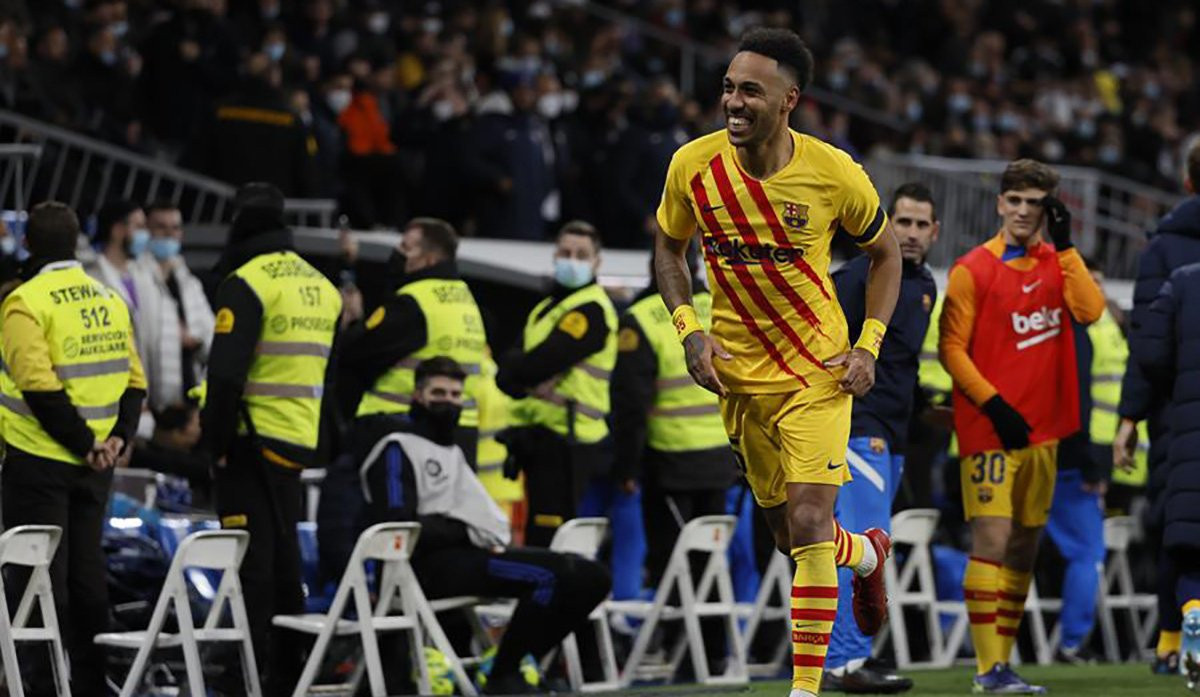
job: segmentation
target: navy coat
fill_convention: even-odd
[[[1140,257],[1138,273],[1134,289],[1133,307],[1130,317],[1131,356],[1122,384],[1122,392],[1118,411],[1121,416],[1147,422],[1151,443],[1149,455],[1150,477],[1148,492],[1153,505],[1149,521],[1156,526],[1162,523],[1159,494],[1166,485],[1166,468],[1161,466],[1166,460],[1169,447],[1167,400],[1169,385],[1156,384],[1143,374],[1137,353],[1137,342],[1131,339],[1140,332],[1149,308],[1173,270],[1189,264],[1200,262],[1200,196],[1193,196],[1184,200],[1163,218]]]
[[[1149,380],[1170,385],[1170,406],[1167,426],[1171,434],[1165,470],[1165,490],[1162,501],[1164,529],[1164,544],[1168,549],[1180,547],[1200,549],[1200,262],[1174,270],[1144,315],[1138,331],[1133,336],[1136,357]]]

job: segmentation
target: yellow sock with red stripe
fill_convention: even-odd
[[[863,576],[867,575],[873,571],[878,563],[877,555],[874,548],[864,535],[852,533],[846,530],[835,520],[834,524],[835,528],[835,562],[838,567],[852,568],[858,575]]]
[[[793,647],[793,688],[818,694],[833,623],[837,613],[838,589],[837,567],[834,562],[835,546],[833,542],[824,542],[792,549],[792,556],[797,564],[791,594],[792,639]]]
[[[1025,603],[1033,573],[1018,571],[1005,566],[1000,568],[997,599],[996,631],[1001,641],[1001,660],[1007,661],[1017,638],[1019,628],[1024,612]]]
[[[1182,636],[1181,631],[1170,631],[1160,630],[1155,654],[1159,657],[1164,658],[1172,653],[1180,653]]]
[[[976,557],[970,556],[964,578],[964,596],[969,622],[970,634],[975,650],[977,662],[977,673],[981,675],[989,671],[998,662],[1006,661],[1001,652],[1000,639],[996,631],[997,607],[997,596],[1000,568],[1000,563]]]

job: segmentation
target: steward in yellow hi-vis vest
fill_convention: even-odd
[[[577,515],[577,509],[591,478],[607,474],[610,453],[608,445],[609,382],[616,359],[617,315],[612,303],[595,279],[600,260],[599,237],[591,225],[579,221],[567,223],[556,238],[554,284],[551,294],[540,302],[528,316],[518,354],[503,362],[496,381],[501,390],[513,397],[511,427],[505,435],[511,465],[505,475],[515,479],[524,470],[529,511],[526,532],[526,545],[547,547],[558,526]]]
[[[421,361],[439,355],[453,358],[467,373],[463,410],[455,440],[463,450],[470,465],[475,469],[478,449],[480,369],[487,354],[487,339],[480,311],[471,290],[459,276],[455,260],[459,238],[450,223],[435,218],[416,218],[407,225],[400,243],[389,260],[389,274],[400,284],[396,292],[368,315],[365,321],[348,330],[344,343],[345,349],[340,361],[345,379],[341,381],[356,395],[361,393],[354,415],[359,418],[377,415],[407,415],[414,386],[414,369]]]
[[[1088,335],[1093,347],[1091,384],[1092,408],[1089,432],[1096,459],[1110,460],[1112,444],[1120,421],[1118,410],[1122,387],[1122,382],[1129,356],[1129,347],[1121,327],[1111,313],[1106,310],[1099,320],[1088,327]],[[1134,458],[1134,468],[1128,471],[1115,467],[1112,472],[1112,483],[1133,486],[1145,486],[1147,478],[1147,454],[1149,441],[1145,421],[1138,425],[1138,446]]]
[[[101,536],[114,465],[125,463],[147,390],[142,365],[136,349],[128,308],[116,293],[88,276],[74,256],[80,226],[73,210],[58,202],[46,202],[34,207],[28,219],[25,242],[31,255],[23,269],[23,283],[7,296],[0,309],[0,422],[6,453],[0,479],[4,527],[54,525],[62,528],[63,540],[50,571],[62,633],[77,639],[66,643],[70,658],[72,689],[78,695],[104,694],[106,653],[91,640],[108,627],[109,603]],[[30,684],[51,685],[47,663],[21,663]],[[11,588],[19,598],[24,587]]]
[[[621,318],[618,335],[618,354],[611,387],[613,418],[613,477],[626,494],[640,494],[640,508],[644,523],[646,583],[653,588],[660,581],[678,534],[681,516],[684,522],[700,515],[725,515],[727,492],[737,477],[737,467],[720,414],[718,397],[695,383],[688,372],[685,355],[669,313],[652,279],[651,286],[642,291]],[[693,281],[693,304],[704,329],[711,327],[712,296],[700,282]],[[614,549],[628,542],[629,533],[614,538]],[[624,582],[614,571],[614,595]],[[643,580],[639,572],[637,580],[639,589]]]
[[[217,310],[202,420],[204,444],[215,459],[214,490],[222,527],[249,530],[251,537],[240,573],[256,655],[272,657],[269,679],[278,689],[291,689],[299,675],[302,648],[290,633],[270,634],[273,615],[303,612],[304,605],[296,524],[301,518],[301,468],[323,464],[323,453],[330,449],[321,432],[333,429],[332,419],[323,418],[329,371],[342,305],[338,289],[293,250],[291,231],[284,224],[282,194],[270,184],[245,184],[237,193],[229,239],[217,270],[225,275],[216,293]],[[265,692],[279,694],[269,686]]]

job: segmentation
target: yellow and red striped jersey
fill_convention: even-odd
[[[688,240],[699,228],[714,298],[712,333],[734,358],[714,361],[723,384],[734,393],[774,393],[791,391],[837,379],[822,362],[849,349],[847,326],[829,272],[831,239],[840,226],[861,246],[871,245],[886,227],[886,216],[866,172],[844,152],[816,138],[791,131],[794,147],[791,162],[766,180],[758,181],[743,171],[723,129],[694,140],[677,150],[671,162],[656,219],[667,236]]]

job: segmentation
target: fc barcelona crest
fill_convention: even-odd
[[[806,204],[792,203],[784,203],[782,219],[786,226],[797,229],[806,227],[808,223],[808,214],[809,206]]]

